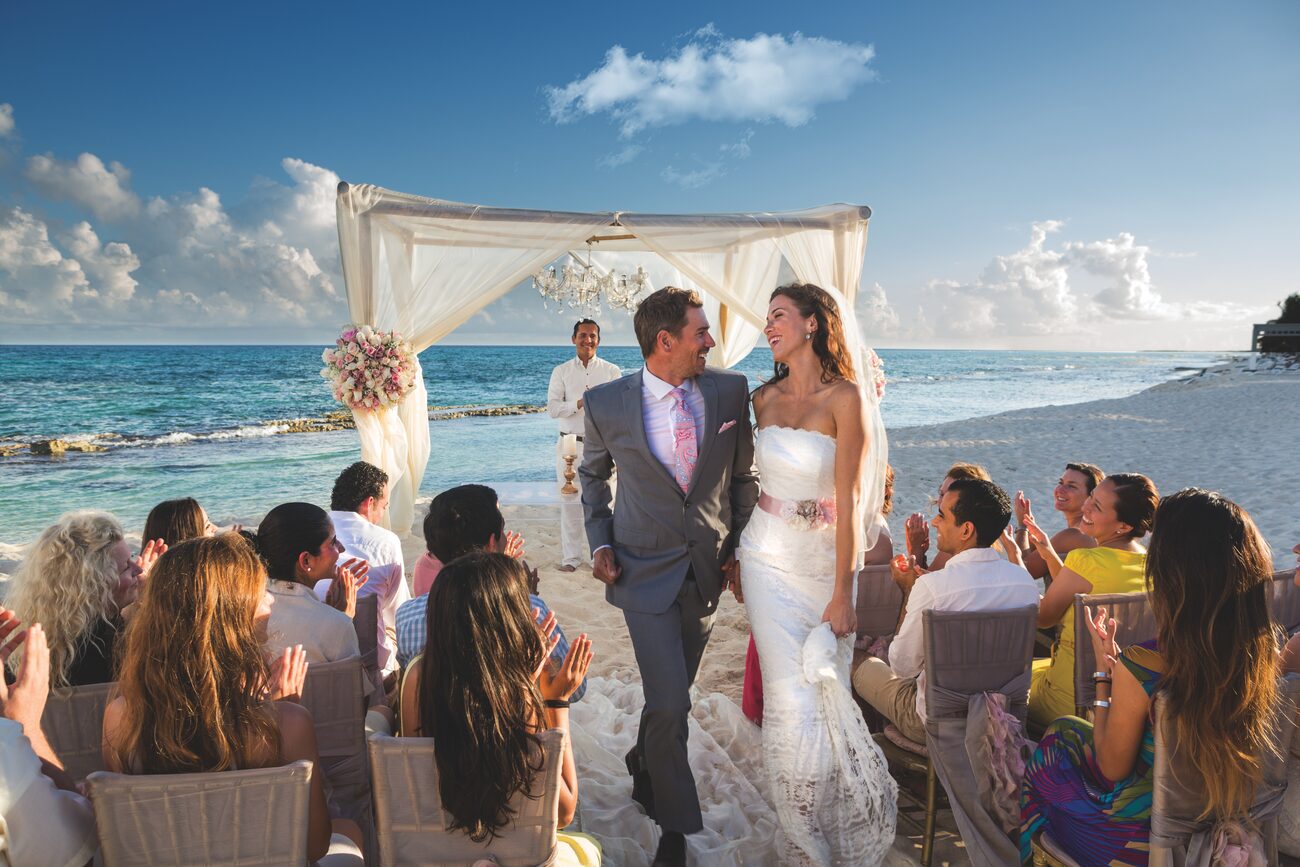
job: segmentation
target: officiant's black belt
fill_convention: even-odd
[[[584,442],[584,437],[581,435],[572,435],[575,436],[577,442]],[[569,434],[559,434],[559,438],[562,439]]]

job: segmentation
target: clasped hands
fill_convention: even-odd
[[[336,573],[326,594],[325,603],[344,613],[350,618],[355,616],[357,591],[368,582],[369,563],[364,560],[353,558],[337,566]]]
[[[594,655],[590,638],[584,632],[571,645],[563,662],[557,666],[551,663],[551,655],[559,644],[560,638],[555,612],[550,612],[538,625],[544,651],[540,662],[533,675],[544,700],[568,700],[583,682]],[[541,611],[535,607],[532,611],[535,621],[539,616]]]

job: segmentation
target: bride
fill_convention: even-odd
[[[765,331],[775,362],[775,376],[752,395],[757,424],[756,455],[762,488],[758,505],[741,537],[732,589],[746,606],[760,661],[764,688],[763,753],[784,849],[782,864],[879,864],[894,840],[897,788],[850,692],[849,679],[856,625],[853,581],[869,543],[864,516],[877,514],[881,506],[886,448],[877,399],[851,308],[840,295],[806,283],[780,286],[771,296]]]

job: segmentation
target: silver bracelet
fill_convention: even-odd
[[[1109,700],[1101,699],[1095,699],[1093,702],[1093,707],[1098,708],[1104,708],[1108,709],[1111,705],[1111,702]]]
[[[1102,680],[1109,681],[1113,678],[1111,672],[1098,671],[1094,671],[1091,678],[1095,681]]]

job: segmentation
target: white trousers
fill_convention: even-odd
[[[561,554],[562,564],[575,567],[590,561],[590,551],[585,532],[585,526],[581,501],[581,485],[576,473],[583,459],[583,444],[580,440],[577,444],[577,455],[573,463],[574,476],[573,485],[579,489],[579,493],[571,494],[560,494]],[[566,462],[563,457],[563,440],[557,438],[556,449],[556,466],[557,492],[565,483],[564,473]]]

